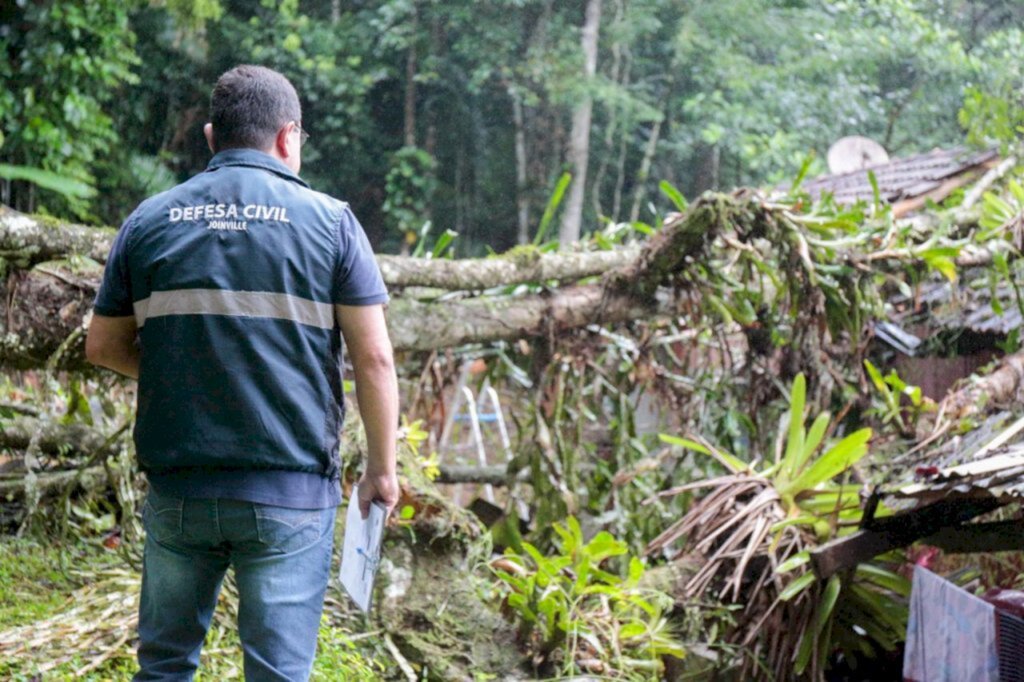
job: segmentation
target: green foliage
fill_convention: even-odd
[[[717,149],[717,187],[780,180],[812,149],[822,152],[841,135],[862,134],[878,140],[891,152],[902,153],[949,145],[961,136],[955,112],[960,107],[962,83],[971,81],[982,64],[998,73],[1017,68],[1002,65],[993,53],[979,59],[967,57],[968,45],[979,37],[957,33],[969,20],[970,2],[953,9],[945,3],[922,3],[893,0],[832,3],[728,0],[714,3],[697,3],[680,24],[676,46],[696,85],[680,92],[681,110],[690,125],[674,131],[671,142],[707,158]]]
[[[666,181],[662,181],[659,185],[660,191],[668,197],[678,212],[682,212],[686,210],[688,203],[680,191],[670,183]]]
[[[328,5],[281,0],[235,3],[216,3],[211,0],[176,1],[163,10],[141,9],[135,16],[145,24],[148,41],[138,47],[146,56],[139,91],[144,100],[124,113],[132,132],[141,134],[136,143],[150,154],[167,154],[178,172],[187,175],[203,170],[210,156],[201,134],[210,88],[219,74],[240,63],[262,64],[280,71],[294,84],[303,107],[303,125],[312,135],[303,149],[302,176],[315,188],[353,202],[358,216],[365,215],[355,198],[372,176],[376,190],[382,190],[389,150],[399,145],[382,137],[375,126],[369,94],[389,73],[374,51],[377,36],[367,29],[366,17],[356,8],[346,7],[335,20]],[[173,144],[152,134],[167,129],[173,132]],[[215,5],[224,11],[217,19]],[[202,14],[203,27],[195,28]]]
[[[930,407],[925,401],[920,387],[908,384],[900,378],[895,369],[884,375],[870,361],[865,360],[864,365],[871,382],[881,399],[881,405],[874,409],[874,413],[879,415],[884,423],[895,422],[903,432],[913,428],[923,412]],[[903,403],[905,397],[908,403]]]
[[[428,251],[428,239],[434,224],[428,219],[422,226],[416,235],[405,234],[407,240],[415,240],[416,246],[411,253],[411,257],[422,257],[433,258],[454,257],[453,243],[459,234],[452,230],[445,230],[435,241]]]
[[[407,245],[411,246],[416,239],[418,230],[428,218],[431,199],[436,187],[434,176],[436,169],[436,162],[426,151],[415,147],[404,147],[392,154],[391,166],[385,178],[385,190],[386,196],[382,208],[392,226],[401,232]],[[447,243],[441,247],[442,252]]]
[[[7,164],[0,164],[0,178],[8,180],[22,180],[34,184],[43,189],[50,190],[69,198],[89,198],[96,194],[95,188],[84,182],[53,172],[25,166],[15,166]]]
[[[567,190],[571,182],[572,178],[571,174],[567,172],[560,177],[548,202],[543,214],[536,234],[533,241],[533,245],[539,245],[545,242],[548,231]]]
[[[969,87],[965,93],[964,102],[959,114],[959,121],[967,131],[969,140],[980,145],[996,142],[1006,145],[1015,140],[1024,128],[1024,117],[1020,103],[1012,100],[1018,95],[1014,92],[1000,97],[976,87]]]
[[[794,670],[799,674],[807,670],[813,656],[821,665],[836,648],[844,648],[848,656],[863,652],[873,655],[870,643],[891,651],[901,639],[905,629],[906,615],[904,602],[897,600],[909,596],[909,584],[906,579],[877,563],[865,563],[860,566],[851,581],[838,574],[829,578],[821,592],[810,603],[814,611],[810,627],[801,634]],[[777,476],[774,485],[786,501],[792,494],[796,507],[788,513],[791,523],[813,527],[818,542],[825,542],[837,533],[859,526],[862,514],[856,486],[822,484],[849,471],[866,453],[866,443],[871,433],[868,428],[848,436],[831,448],[791,484]],[[808,570],[789,582],[777,598],[781,601],[791,601],[818,583],[814,573]],[[802,567],[806,570],[808,555],[802,551],[778,567],[777,573],[789,573]],[[790,434],[813,443],[814,426],[808,434],[802,425]],[[795,419],[798,400],[791,402],[790,420]],[[843,619],[838,618],[836,606],[842,600]],[[798,377],[792,392],[797,394],[802,377]],[[787,453],[792,442],[787,439]]]
[[[161,4],[165,5],[170,13],[183,25],[193,29],[202,29],[208,21],[218,21],[224,14],[224,7],[219,0],[161,0]]]
[[[323,623],[318,640],[316,659],[311,679],[326,682],[332,682],[336,680],[352,680],[356,682],[375,682],[383,677],[386,670],[380,660],[380,656],[369,655],[365,646],[358,646],[353,640],[351,632]]]
[[[35,196],[29,189],[18,190],[13,197],[14,206],[27,210],[69,211],[81,219],[90,216],[87,198],[96,181],[94,171],[98,158],[118,139],[109,107],[122,87],[138,82],[131,69],[139,63],[133,48],[135,37],[129,26],[130,4],[108,0],[77,0],[68,2],[23,3],[12,9],[9,22],[19,28],[0,33],[0,50],[10,57],[0,61],[0,127],[5,131],[4,156],[16,165],[40,169],[57,176],[34,174],[23,178],[61,194]]]
[[[978,221],[983,230],[978,236],[979,240],[986,240],[996,238],[1014,238],[1013,230],[1019,225],[1021,214],[1024,209],[1024,191],[1019,178],[1009,178],[1007,185],[1007,191],[1006,196],[1001,196],[998,192],[988,191],[982,195],[982,214]]]
[[[784,418],[787,434],[784,451],[780,459],[759,470],[726,452],[706,446],[689,439],[664,434],[660,436],[664,442],[715,457],[733,472],[746,472],[764,477],[779,494],[787,520],[777,526],[777,531],[795,523],[822,528],[818,521],[829,521],[834,526],[839,512],[859,507],[859,498],[856,491],[844,486],[837,486],[831,481],[847,472],[867,454],[867,444],[873,434],[871,428],[863,428],[851,433],[832,445],[825,447],[824,436],[829,426],[831,417],[827,412],[819,414],[808,429],[805,420],[806,378],[800,373],[794,381],[790,393],[789,409]],[[825,540],[833,535],[835,528],[828,528],[821,539]],[[819,514],[824,507],[830,514]]]
[[[1024,81],[1024,32],[1018,28],[1009,28],[1004,31],[996,32],[986,38],[972,55],[972,61],[976,75],[975,80],[965,88],[963,105],[959,113],[959,121],[966,131],[970,142],[979,145],[1001,145],[1005,151],[1008,146],[1016,141],[1024,128],[1024,103],[1021,92]]]
[[[558,536],[554,555],[546,556],[530,543],[522,542],[522,555],[507,549],[504,563],[492,564],[495,573],[505,588],[505,600],[519,618],[521,635],[542,662],[555,664],[566,675],[589,671],[617,677],[654,677],[662,668],[661,656],[684,657],[685,651],[672,634],[667,617],[673,601],[669,596],[638,587],[645,567],[637,557],[629,557],[627,575],[622,577],[601,568],[606,560],[627,555],[627,546],[603,530],[585,543],[578,521],[570,515],[565,524],[557,523],[553,527]],[[588,661],[582,668],[580,661]]]

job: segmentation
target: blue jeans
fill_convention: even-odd
[[[234,570],[239,593],[238,627],[244,655],[245,678],[250,681],[286,681],[307,680],[311,671],[330,566],[336,508],[301,510],[222,499],[192,499],[162,495],[151,491],[144,504],[143,520],[146,531],[139,622],[139,671],[133,679],[137,682],[156,680],[191,680],[198,666],[200,650],[212,617],[222,579],[230,565]]]

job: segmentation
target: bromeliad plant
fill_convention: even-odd
[[[662,553],[700,567],[684,586],[682,598],[693,601],[711,591],[724,602],[742,605],[729,639],[754,655],[743,666],[767,665],[778,680],[805,676],[821,680],[828,658],[839,646],[861,656],[878,648],[892,649],[903,637],[906,610],[892,598],[910,593],[908,581],[878,565],[864,565],[850,578],[834,576],[823,584],[809,568],[809,550],[815,545],[856,529],[862,516],[857,486],[844,481],[854,465],[866,455],[871,429],[857,430],[831,445],[826,443],[831,417],[826,413],[818,415],[807,428],[805,421],[806,382],[801,373],[792,385],[788,414],[773,458],[765,467],[749,464],[702,441],[663,435],[663,441],[714,457],[728,471],[726,475],[673,488],[660,494],[667,497],[701,489],[706,492],[685,515],[649,544],[648,553]],[[672,544],[681,539],[686,541],[681,551],[671,551]]]
[[[510,549],[490,565],[499,580],[506,603],[519,618],[519,633],[539,669],[565,674],[590,673],[608,677],[649,679],[658,677],[663,668],[662,656],[684,657],[685,651],[670,629],[667,613],[673,603],[671,596],[638,586],[644,571],[643,561],[630,556],[626,577],[603,569],[606,560],[627,555],[627,545],[603,530],[586,543],[578,521],[570,515],[565,524],[554,523],[556,553],[547,557],[532,545],[523,541],[521,554]]]

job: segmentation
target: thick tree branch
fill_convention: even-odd
[[[551,280],[574,281],[587,277],[600,275],[626,264],[635,259],[639,252],[639,247],[626,247],[610,251],[541,253],[538,249],[520,248],[498,257],[453,260],[412,258],[384,255],[376,257],[386,284],[393,287],[419,286],[450,290],[480,290],[525,283],[543,283]]]
[[[107,484],[108,480],[104,469],[101,465],[84,469],[81,473],[74,469],[38,473],[35,485],[43,496],[47,495],[71,483],[78,477],[78,485],[87,490],[93,490]],[[24,492],[26,483],[24,476],[5,476],[0,479],[0,498],[13,499],[20,498]]]
[[[24,214],[0,204],[0,257],[20,267],[29,267],[41,262],[62,258],[72,254],[87,256],[99,262],[105,262],[115,233],[114,229],[89,227],[60,221],[43,216]]]
[[[626,293],[606,294],[601,284],[561,288],[548,293],[514,297],[487,297],[431,302],[395,297],[387,310],[389,326],[395,350],[425,350],[506,339],[510,340],[552,331],[581,327],[593,323],[614,323],[672,313],[672,300],[666,292],[640,300]],[[77,280],[72,284],[46,273],[30,271],[10,275],[7,293],[0,301],[0,366],[17,369],[30,369],[44,366],[58,355],[52,366],[63,369],[81,369],[86,367],[81,336],[88,319],[99,280]]]
[[[960,419],[974,415],[984,407],[1016,400],[1024,378],[1024,353],[1017,353],[1003,358],[996,369],[988,374],[971,378],[960,388],[947,395],[941,403],[940,411],[951,419]]]
[[[505,486],[509,482],[507,467],[502,465],[477,466],[455,465],[440,465],[438,475],[434,482],[444,484],[486,484],[494,486]],[[520,474],[516,479],[522,481],[528,480],[526,475]]]
[[[401,298],[393,299],[388,312],[389,327],[395,348],[399,350],[428,350],[501,340],[510,340],[581,327],[591,324],[608,324],[647,318],[672,312],[673,306],[670,295],[662,294],[641,300],[624,293],[607,295],[603,287],[595,284],[555,290],[549,293],[515,297],[481,297],[441,303],[427,303]]]
[[[94,428],[82,423],[63,424],[57,421],[28,418],[18,418],[4,422],[0,431],[0,448],[15,450],[23,450],[29,447],[32,438],[38,434],[37,445],[42,453],[53,456],[80,457],[90,455],[104,448],[111,454],[117,453],[117,443],[108,443],[108,438]]]

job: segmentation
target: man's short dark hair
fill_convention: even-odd
[[[251,148],[264,150],[272,146],[276,133],[289,121],[301,122],[301,107],[296,91],[285,76],[269,68],[251,65],[239,65],[221,75],[212,91],[210,105],[210,119],[212,123],[215,151],[232,148]]]

